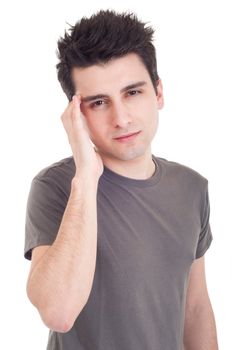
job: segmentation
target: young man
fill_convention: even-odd
[[[213,240],[209,220],[210,207],[208,192],[208,180],[193,169],[175,162],[151,154],[151,143],[158,128],[158,110],[163,107],[163,94],[162,83],[157,72],[155,48],[152,44],[153,30],[137,19],[135,15],[126,13],[118,14],[109,10],[101,11],[89,18],[84,18],[71,28],[71,33],[58,41],[58,79],[70,102],[61,117],[73,154],[43,169],[33,178],[27,204],[25,247],[24,257],[32,261],[27,286],[27,293],[30,300],[38,310],[43,321],[50,331],[47,349],[136,350],[181,350],[183,345],[186,350],[217,350],[217,345],[215,320],[207,290],[204,267],[204,254]]]

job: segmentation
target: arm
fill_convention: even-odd
[[[98,181],[104,169],[102,160],[100,155],[91,145],[88,129],[85,123],[85,117],[82,113],[80,108],[81,102],[81,95],[77,91],[63,113],[61,119],[68,136],[70,147],[71,145],[76,168],[76,172],[74,177],[71,182],[71,190],[68,202],[63,215],[55,241],[36,262],[29,275],[27,286],[27,293],[30,300],[38,310],[44,323],[51,329],[60,332],[68,332],[72,327],[74,322],[86,303],[90,294],[92,286],[96,264],[97,242],[97,202],[96,197],[97,193]]]
[[[94,275],[96,260],[97,236],[97,225],[96,202],[97,185],[96,181],[91,179],[87,176],[79,176],[78,179],[73,178],[70,196],[66,207],[56,239],[32,270],[29,275],[27,286],[27,293],[29,298],[38,310],[44,323],[50,328],[60,332],[66,332],[71,328],[76,318],[84,306],[89,296],[91,289]]]
[[[27,285],[27,293],[29,298],[32,303],[38,310],[44,323],[51,329],[61,332],[67,332],[72,326],[76,318],[84,306],[88,298],[90,293],[94,275],[96,259],[97,235],[97,225],[96,204],[97,182],[85,174],[73,179],[71,185],[71,192],[61,223],[57,236],[54,242],[48,249],[29,274]]]
[[[205,275],[204,256],[195,260],[191,268],[186,300],[184,332],[183,343],[183,350],[218,350],[218,347],[216,331],[216,325],[213,311],[208,294]]]

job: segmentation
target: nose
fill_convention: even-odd
[[[115,127],[125,128],[130,122],[131,124],[131,117],[127,106],[120,101],[118,101],[113,104],[111,114],[112,112],[112,118],[114,126]]]

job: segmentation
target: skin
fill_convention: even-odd
[[[123,176],[135,179],[146,179],[153,175],[155,171],[155,165],[151,157],[151,143],[157,131],[158,125],[158,110],[163,107],[163,91],[161,79],[157,87],[158,93],[156,96],[155,90],[147,70],[137,54],[131,53],[123,57],[114,59],[104,65],[95,65],[85,68],[73,68],[72,73],[72,78],[76,93],[81,99],[80,109],[84,117],[87,127],[89,136],[93,144],[95,149],[100,156],[105,166],[111,170]],[[126,143],[119,142],[113,138],[141,130],[140,134],[133,139]],[[129,85],[141,81],[145,82],[144,85],[122,92],[120,90]],[[100,98],[90,101],[85,101],[87,96],[97,95],[98,94],[105,94],[109,97]]]
[[[90,184],[93,179],[98,179],[103,171],[103,164],[120,175],[136,179],[147,179],[156,171],[151,156],[151,143],[157,131],[158,125],[158,110],[163,107],[163,92],[161,79],[157,87],[158,93],[156,93],[149,75],[144,65],[136,54],[129,54],[121,58],[115,59],[104,65],[96,65],[86,68],[73,68],[72,77],[76,92],[61,118],[68,135],[77,169],[77,188],[81,188],[78,183],[84,179]],[[183,349],[214,350],[218,349],[214,316],[207,289],[204,267],[204,256],[194,262],[191,270],[186,301]],[[113,138],[140,130],[142,132],[128,143],[120,143]],[[145,85],[121,92],[120,90],[128,85],[144,80]],[[88,102],[86,96],[105,94],[109,97],[100,97]],[[79,228],[75,228],[76,219],[74,214],[74,223],[68,227],[74,227],[76,232]],[[89,222],[91,211],[85,215],[89,219],[84,221]],[[94,145],[94,149],[90,143],[90,139]],[[87,197],[85,193],[83,200]],[[75,204],[80,202],[75,200]],[[78,208],[73,211],[78,212]],[[72,204],[71,208],[76,206]]]
[[[158,85],[158,94],[156,95],[147,70],[135,54],[131,54],[101,66],[95,65],[85,69],[76,68],[72,71],[76,89],[76,94],[65,110],[61,117],[65,129],[72,149],[77,171],[72,181],[70,195],[55,242],[50,246],[38,246],[33,249],[31,269],[27,285],[27,292],[30,300],[38,309],[43,320],[49,328],[59,332],[67,332],[72,328],[75,321],[88,299],[92,286],[95,268],[97,240],[97,225],[96,204],[97,182],[103,170],[102,160],[107,167],[122,175],[137,179],[146,179],[154,173],[154,164],[151,159],[151,143],[156,133],[158,125],[158,110],[163,107],[163,96],[161,79]],[[184,344],[183,349],[214,350],[218,349],[214,316],[208,295],[205,277],[204,264],[204,256],[194,262],[190,274],[185,313]],[[112,138],[138,130],[142,131],[134,140],[127,143],[119,143]],[[83,102],[87,96],[102,93],[110,95],[102,101],[98,98],[99,107],[91,107],[89,102]],[[128,91],[120,92],[123,86],[145,80],[146,84],[137,89],[142,93],[134,94]],[[95,145],[95,151],[90,143],[90,139]]]

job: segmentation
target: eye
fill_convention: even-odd
[[[106,104],[107,102],[103,100],[98,100],[90,104],[90,108],[96,109],[97,108]],[[140,90],[131,90],[127,92],[130,95],[128,96],[132,96],[140,94],[143,92]]]
[[[142,92],[139,90],[131,90],[127,92],[129,93],[127,94],[133,95],[131,96],[139,94]]]
[[[98,100],[90,104],[90,106],[91,108],[98,107],[104,104],[101,102],[105,102],[102,100]]]

